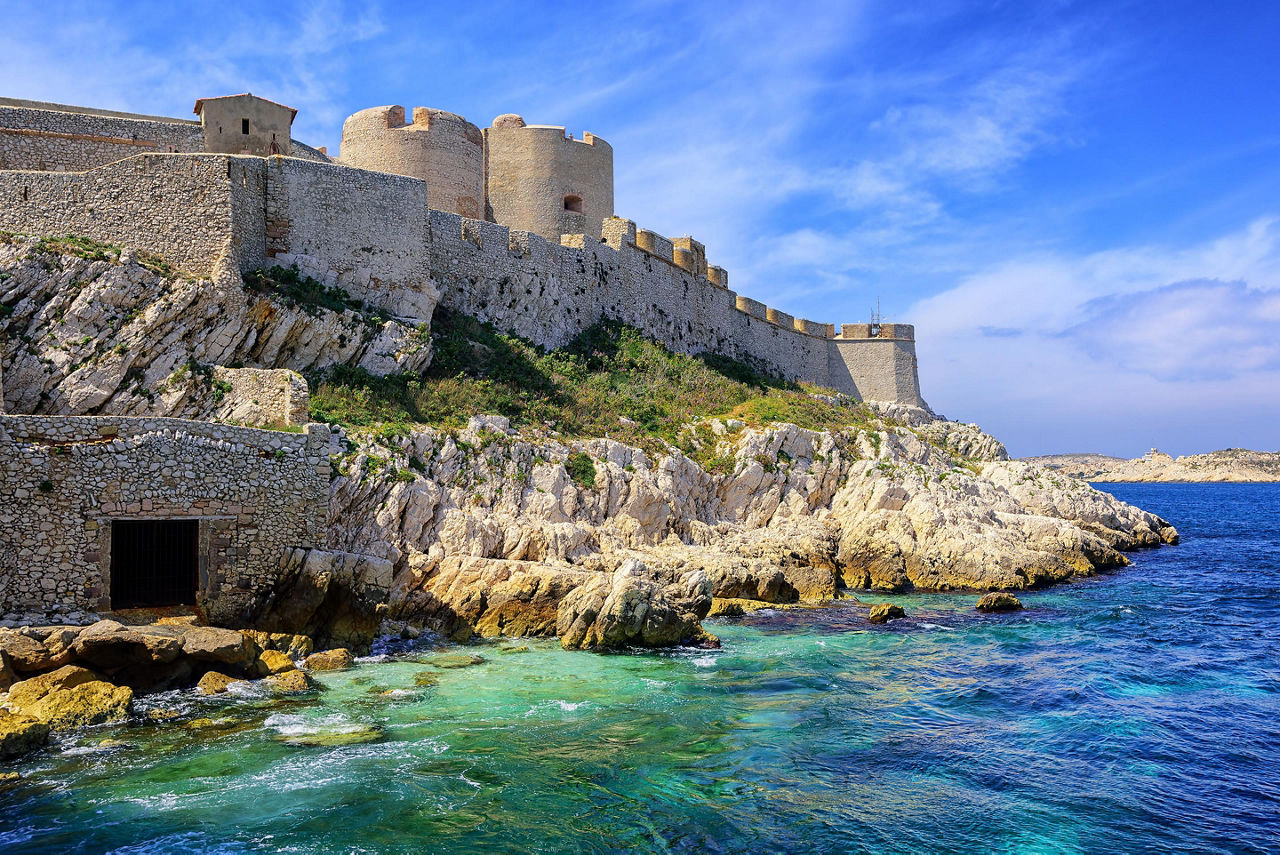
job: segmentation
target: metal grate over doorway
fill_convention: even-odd
[[[199,522],[195,520],[117,520],[111,522],[111,608],[118,609],[195,604],[198,575]]]

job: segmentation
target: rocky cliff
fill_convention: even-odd
[[[607,438],[568,438],[541,420],[513,429],[503,417],[477,415],[461,430],[395,422],[334,438],[327,558],[287,557],[278,598],[263,617],[273,631],[330,634],[358,647],[371,613],[386,614],[405,634],[428,628],[459,638],[502,635],[558,636],[566,648],[713,642],[699,623],[713,608],[726,613],[747,603],[785,604],[826,600],[848,591],[1025,589],[1128,564],[1122,551],[1177,541],[1169,523],[1042,466],[1010,460],[1002,445],[973,426],[943,420],[924,410],[893,406],[872,414],[850,399],[791,390],[782,402],[797,411],[820,405],[827,430],[808,430],[778,419],[701,418],[672,444],[647,435],[645,449]],[[4,326],[4,399],[11,413],[146,413],[195,418],[236,418],[226,399],[236,371],[357,366],[372,375],[420,371],[432,358],[430,331],[380,316],[337,292],[280,273],[246,283],[183,279],[156,259],[75,240],[50,243],[8,236],[0,240],[0,310]],[[646,362],[640,388],[667,368]],[[619,418],[628,437],[642,431],[635,419]],[[580,374],[591,360],[566,361]],[[343,603],[361,599],[358,615]]]
[[[559,635],[565,646],[698,640],[698,623],[717,599],[788,603],[829,599],[848,591],[1024,589],[1089,575],[1129,563],[1121,551],[1176,542],[1177,532],[1165,521],[1046,468],[1016,461],[963,458],[929,437],[940,434],[969,448],[1004,449],[972,426],[935,422],[917,412],[924,430],[886,419],[878,429],[819,432],[784,424],[755,429],[712,421],[718,454],[732,457],[728,471],[711,473],[674,448],[657,457],[609,439],[569,442],[544,432],[522,435],[498,417],[477,417],[457,435],[423,427],[396,438],[349,442],[334,483],[330,523],[331,547],[385,557],[395,568],[390,611],[396,619],[457,636]],[[578,454],[590,460],[586,475],[573,475]]]
[[[1199,454],[1174,457],[1154,449],[1140,458],[1127,459],[1095,454],[1067,454],[1028,458],[1026,462],[1043,466],[1074,478],[1106,482],[1280,482],[1280,452],[1264,452],[1241,449],[1228,449]]]

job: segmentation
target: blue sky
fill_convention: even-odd
[[[865,321],[878,298],[888,319],[916,323],[923,392],[936,411],[987,427],[1017,455],[1090,450],[1133,456],[1154,445],[1177,454],[1231,446],[1280,449],[1280,2],[1072,2],[506,3],[28,3],[8,3],[0,45],[0,94],[186,117],[196,97],[249,90],[299,108],[295,137],[336,152],[342,118],[360,108],[389,103],[450,109],[483,126],[505,111],[605,137],[615,147],[617,213],[668,235],[692,234],[706,244],[711,262],[729,268],[732,288],[796,315],[829,322]]]

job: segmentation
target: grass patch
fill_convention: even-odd
[[[243,277],[246,287],[253,291],[278,297],[290,306],[298,308],[313,316],[324,310],[339,312],[350,310],[368,316],[370,320],[382,320],[381,316],[367,306],[364,302],[354,298],[343,288],[336,286],[328,286],[308,276],[301,274],[297,266],[283,267],[277,265],[267,269],[254,271]]]
[[[92,261],[118,262],[122,250],[118,246],[107,244],[85,237],[69,235],[65,236],[40,238],[35,244],[34,252],[56,255],[70,255]],[[157,274],[167,276],[174,274],[174,268],[162,257],[144,250],[135,250],[136,259],[139,264]]]
[[[817,430],[864,424],[872,417],[866,407],[817,399],[797,385],[770,377],[753,367],[718,356],[693,357],[672,352],[628,326],[607,320],[585,331],[565,348],[547,351],[441,306],[436,309],[432,331],[434,361],[421,376],[408,374],[378,377],[356,368],[340,367],[312,378],[311,414],[314,419],[399,434],[418,423],[449,429],[462,428],[473,414],[506,415],[515,427],[552,427],[565,437],[586,438],[607,436],[654,452],[674,444],[719,469],[731,465],[731,456],[715,456],[716,437],[704,425],[691,432],[683,427],[712,416],[734,417],[754,426],[782,420]]]

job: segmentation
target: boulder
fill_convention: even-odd
[[[975,607],[978,611],[995,612],[1014,611],[1024,609],[1023,605],[1014,595],[1004,592],[991,592],[980,598]]]
[[[312,691],[318,687],[306,672],[295,669],[264,678],[261,682],[272,694],[283,695],[291,695],[302,694]]]
[[[187,626],[179,629],[182,651],[186,656],[201,662],[211,662],[238,667],[246,667],[254,662],[257,652],[257,648],[253,640],[240,631],[205,626]]]
[[[0,649],[0,692],[7,691],[14,683],[19,681],[19,676],[17,675],[7,654],[4,650]]]
[[[72,654],[65,637],[75,638],[75,632],[60,630],[56,633],[50,633],[51,646],[41,639],[25,632],[10,630],[0,630],[0,650],[12,669],[18,672],[42,672],[60,667],[70,662]]]
[[[10,687],[6,705],[16,710],[33,705],[46,695],[53,691],[70,689],[82,684],[102,680],[99,675],[83,667],[68,665],[51,672],[17,682]]]
[[[127,719],[133,699],[132,689],[97,680],[78,684],[70,688],[51,690],[34,702],[14,708],[16,712],[37,719],[56,731],[71,729]],[[10,706],[14,707],[11,697]]]
[[[253,669],[257,676],[264,677],[296,669],[296,664],[286,653],[276,650],[265,650],[259,655]]]
[[[717,598],[712,599],[712,604],[707,617],[734,617],[769,608],[775,608],[778,604],[751,599],[733,598]]]
[[[196,685],[197,692],[204,694],[219,694],[225,692],[232,682],[237,682],[238,679],[216,671],[210,671],[205,674]]]
[[[23,755],[42,746],[47,742],[50,732],[49,725],[33,717],[0,710],[0,759],[7,759]]]
[[[127,626],[112,620],[102,620],[81,631],[72,648],[76,660],[106,669],[120,668],[128,666],[172,663],[183,654],[182,631],[176,627],[162,626]]]
[[[348,669],[354,665],[354,657],[350,651],[343,648],[337,648],[311,654],[304,661],[304,665],[308,670],[317,671],[335,671]]]
[[[670,646],[688,642],[709,643],[714,639],[700,627],[700,619],[706,615],[711,605],[710,583],[705,572],[699,570],[664,588],[647,576],[645,565],[636,558],[626,560],[613,574],[601,573],[566,596],[558,608],[557,631],[564,649],[616,648],[627,645],[650,646]]]
[[[889,603],[879,603],[871,606],[868,616],[868,620],[872,623],[885,623],[892,620],[905,617],[905,610],[901,607],[897,605]]]

